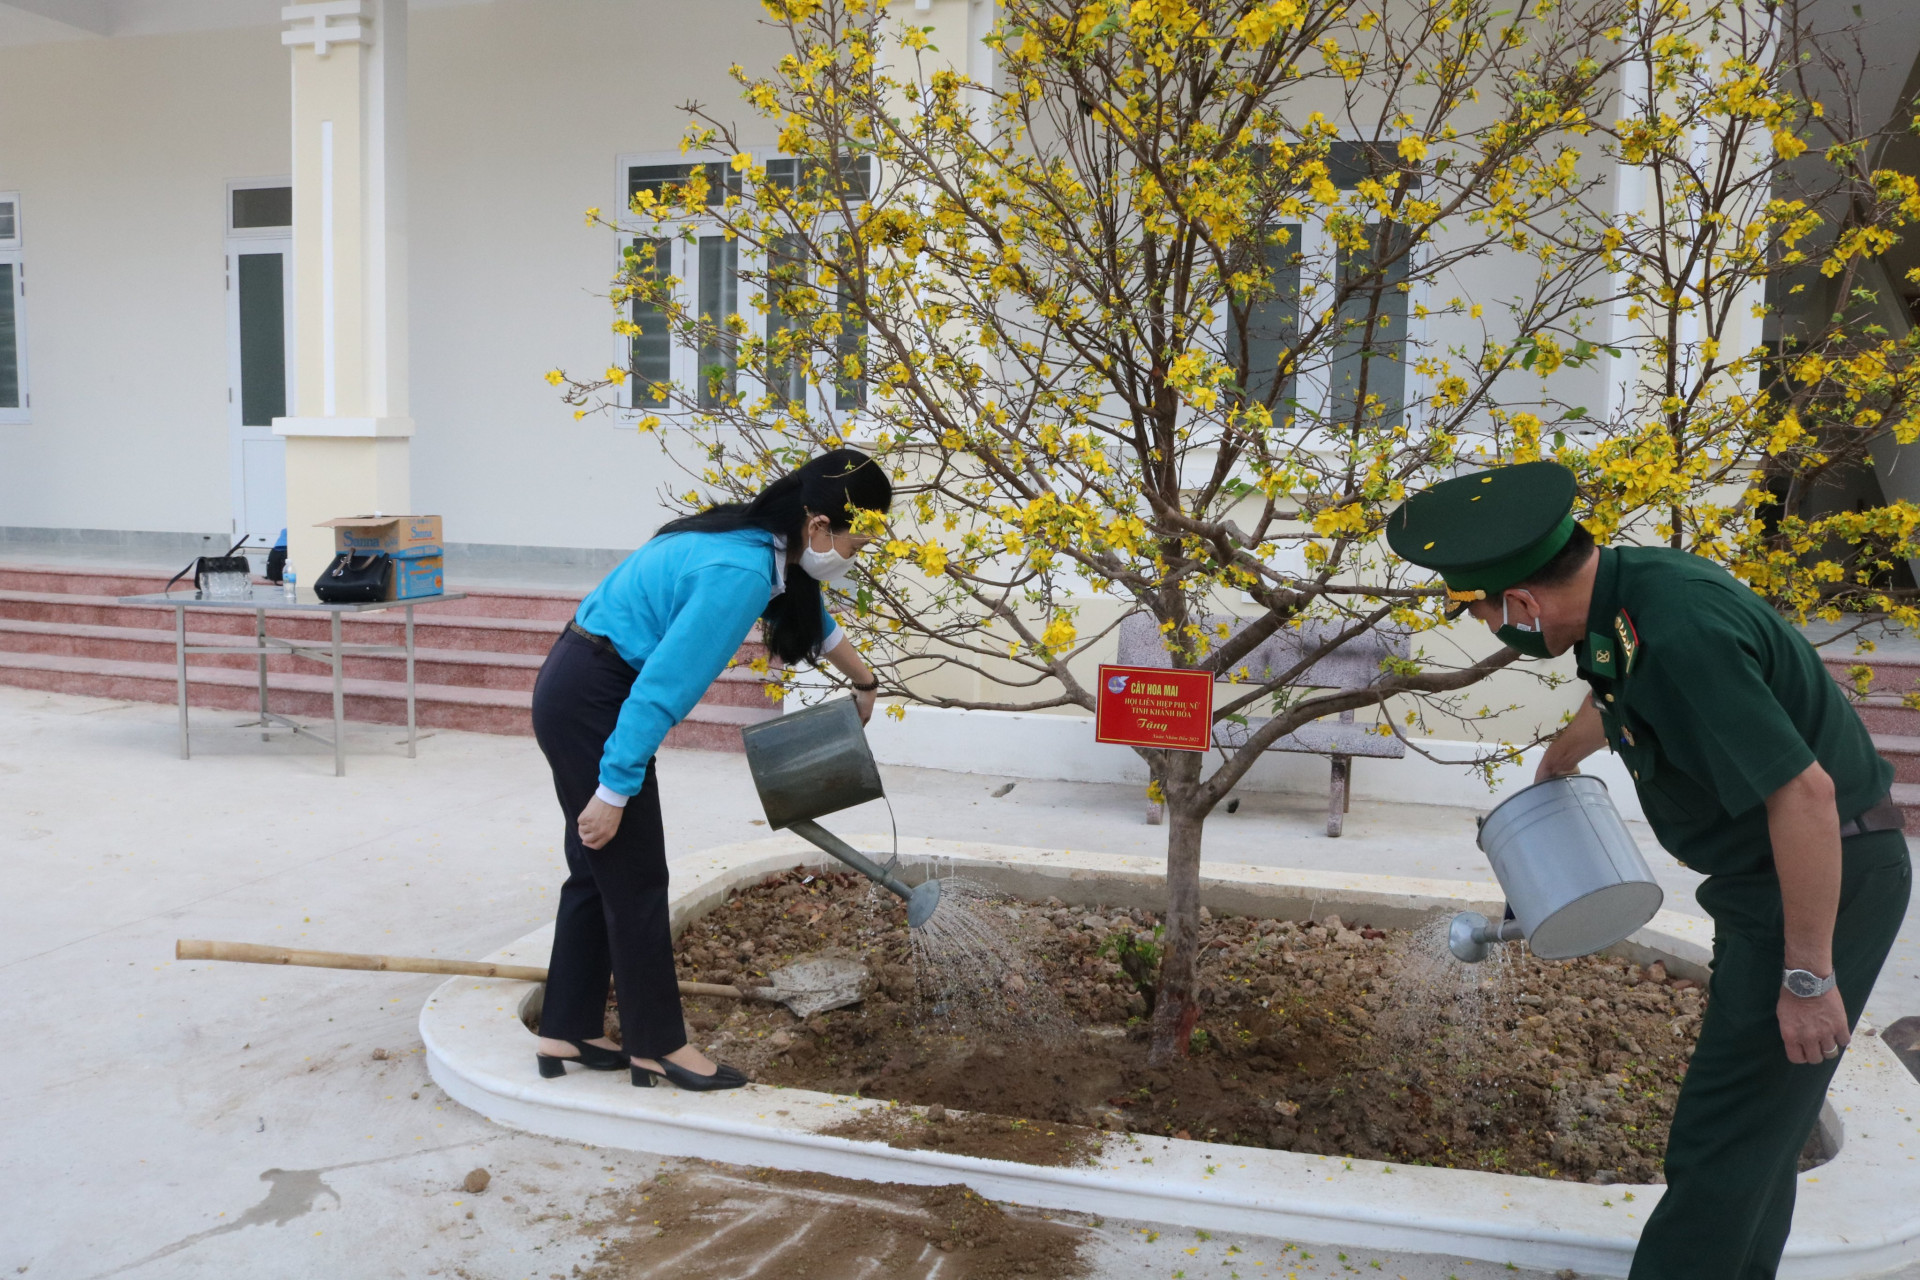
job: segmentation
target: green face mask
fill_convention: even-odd
[[[1547,647],[1543,635],[1537,632],[1528,632],[1508,624],[1495,631],[1496,638],[1504,644],[1525,656],[1537,658],[1547,658],[1552,656]]]
[[[1494,633],[1502,643],[1526,656],[1538,658],[1544,658],[1552,656],[1545,643],[1541,624],[1537,621],[1531,630],[1511,624],[1507,618],[1507,603],[1503,592],[1502,601],[1503,626]]]

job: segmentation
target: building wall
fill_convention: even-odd
[[[554,366],[589,375],[604,369],[616,354],[604,294],[618,262],[615,238],[583,223],[587,207],[618,212],[626,203],[619,155],[676,150],[686,120],[677,108],[694,99],[725,108],[739,103],[727,65],[768,65],[778,53],[756,6],[737,0],[716,4],[505,1],[488,5],[413,14],[410,97],[413,411],[417,424],[413,470],[416,504],[443,514],[452,540],[523,545],[626,548],[639,544],[664,517],[656,495],[688,487],[653,440],[594,416],[577,423],[541,375]]]
[[[727,64],[770,62],[775,50],[752,5],[502,0],[494,4],[416,10],[410,18],[409,186],[414,508],[443,514],[451,541],[569,547],[633,547],[663,518],[656,495],[677,477],[653,441],[594,417],[578,423],[540,375],[556,366],[592,374],[614,357],[604,292],[618,261],[615,238],[583,224],[584,209],[624,205],[620,154],[677,149],[686,101],[736,102]],[[228,325],[224,284],[226,182],[289,172],[290,68],[275,25],[220,31],[0,47],[0,189],[23,193],[31,426],[0,426],[0,525],[209,533],[229,528]]]
[[[21,192],[31,425],[0,425],[0,525],[215,532],[229,528],[227,318],[224,279],[225,185],[229,180],[283,175],[288,163],[289,112],[288,69],[275,27],[131,39],[63,42],[0,49],[0,189]]]

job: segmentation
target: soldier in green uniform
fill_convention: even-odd
[[[1657,839],[1682,863],[1707,876],[1696,897],[1716,924],[1709,1004],[1675,1111],[1665,1161],[1667,1188],[1641,1234],[1631,1280],[1754,1280],[1775,1275],[1791,1224],[1800,1153],[1818,1117],[1831,1078],[1906,912],[1912,875],[1899,810],[1888,797],[1893,774],[1810,644],[1752,592],[1715,564],[1682,551],[1656,547],[1599,548],[1572,516],[1575,476],[1557,463],[1535,462],[1459,476],[1411,497],[1389,517],[1388,543],[1405,560],[1439,571],[1453,600],[1522,654],[1546,658],[1572,650],[1591,695],[1543,754],[1536,780],[1577,771],[1580,761],[1605,746],[1622,756]]]

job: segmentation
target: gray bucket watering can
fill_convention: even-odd
[[[930,878],[915,889],[820,826],[813,819],[883,797],[884,790],[853,699],[837,699],[742,729],[750,771],[772,830],[789,829],[906,901],[909,927],[918,929],[931,917],[940,899],[940,881]]]
[[[1496,926],[1477,912],[1462,912],[1452,920],[1448,948],[1457,959],[1474,964],[1487,957],[1492,943],[1526,938],[1532,953],[1544,959],[1563,959],[1593,954],[1624,940],[1653,917],[1665,897],[1599,778],[1577,773],[1540,782],[1511,795],[1480,822],[1479,841],[1508,900],[1508,918]]]

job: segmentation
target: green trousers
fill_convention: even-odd
[[[1772,870],[1710,878],[1696,891],[1700,904],[1716,922],[1709,1006],[1676,1105],[1665,1161],[1666,1191],[1643,1229],[1630,1272],[1630,1280],[1759,1280],[1774,1277],[1790,1230],[1796,1192],[1798,1157],[1815,1124],[1839,1060],[1798,1066],[1787,1059],[1776,1016],[1784,949],[1779,883]],[[1879,832],[1844,840],[1842,890],[1834,937],[1834,965],[1850,1025],[1858,1018],[1905,916],[1912,878],[1905,839],[1901,832]]]

